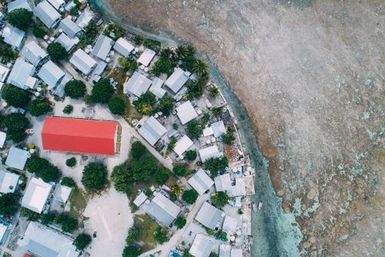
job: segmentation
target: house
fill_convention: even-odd
[[[1,131],[0,132],[0,148],[3,148],[5,144],[6,140],[6,138],[7,134],[5,132]]]
[[[219,257],[230,257],[231,253],[231,246],[227,244],[221,244],[219,247]]]
[[[222,136],[222,135],[226,133],[226,129],[224,124],[222,120],[220,121],[216,121],[218,122],[213,123],[210,125],[213,131],[213,135],[218,138]]]
[[[15,192],[16,189],[19,182],[19,180],[20,176],[16,174],[9,172],[8,172],[4,170],[0,170],[0,193],[3,194],[11,193]]]
[[[246,182],[244,177],[238,177],[236,178],[235,179],[235,184],[234,184],[229,192],[229,195],[234,197],[239,196],[244,196],[247,194],[246,189]]]
[[[65,95],[64,89],[66,84],[70,81],[72,80],[72,76],[66,74],[62,80],[61,81],[59,85],[53,90],[52,91],[53,94],[61,98],[63,98]]]
[[[28,151],[12,146],[9,151],[8,154],[7,158],[5,163],[8,167],[20,170],[23,170],[27,161],[30,157],[30,153]]]
[[[14,64],[6,82],[22,89],[32,89],[36,86],[37,79],[31,76],[34,72],[34,67],[32,64],[25,62],[22,58],[18,58]]]
[[[209,177],[203,169],[199,169],[188,181],[189,184],[201,195],[205,193],[214,185],[214,181]]]
[[[150,49],[145,49],[143,53],[142,53],[138,59],[138,63],[139,63],[147,67],[151,62],[155,56],[156,54],[156,52]]]
[[[65,72],[54,63],[51,61],[49,61],[43,65],[39,71],[37,75],[44,83],[48,85],[48,89],[53,89],[58,85],[59,85],[61,81],[64,77],[65,76]]]
[[[162,137],[167,133],[167,129],[157,120],[154,117],[150,116],[152,117],[148,118],[138,130],[139,134],[151,145],[154,146],[159,140]]]
[[[102,34],[100,34],[95,44],[91,53],[94,56],[100,59],[105,61],[106,60],[111,49],[113,45],[113,40],[110,38]]]
[[[150,87],[149,91],[155,95],[158,99],[162,98],[166,93],[166,92],[162,87],[165,81],[157,77],[155,77],[152,81],[151,87]]]
[[[195,237],[193,242],[190,248],[189,253],[195,257],[209,257],[211,252],[214,247],[215,242],[213,238],[210,237],[203,234],[197,234]]]
[[[84,9],[76,21],[76,24],[83,29],[88,26],[90,22],[91,22],[95,15],[89,7],[88,7]]]
[[[70,60],[70,62],[74,67],[85,75],[86,75],[90,74],[92,70],[96,67],[97,63],[96,61],[85,52],[81,49],[78,49],[73,55]]]
[[[171,76],[165,81],[165,85],[174,93],[176,94],[185,84],[188,80],[189,79],[189,75],[187,75],[185,71],[184,71],[180,68],[175,68],[175,69]]]
[[[89,154],[110,155],[114,155],[116,151],[117,141],[118,123],[113,121],[109,121],[89,120],[72,118],[56,117],[47,117],[44,122],[44,123],[41,135],[42,139],[42,145],[44,150]]]
[[[8,24],[6,25],[5,25],[2,31],[2,35],[4,42],[11,46],[13,48],[17,50],[20,50],[24,41],[25,36],[25,32],[9,24]]]
[[[182,124],[184,125],[194,119],[198,117],[198,115],[193,106],[190,100],[180,105],[176,108],[177,115],[179,118]]]
[[[0,82],[4,82],[6,79],[8,75],[10,70],[7,67],[0,64]]]
[[[113,49],[117,52],[125,57],[128,57],[134,49],[134,47],[129,41],[124,38],[120,37],[115,43]]]
[[[130,94],[138,97],[145,93],[148,90],[152,83],[150,79],[143,75],[138,72],[134,72],[132,76],[128,81],[124,83],[124,91],[126,94]]]
[[[182,157],[185,152],[191,147],[192,147],[194,143],[193,142],[187,135],[185,135],[177,141],[173,150],[179,157]]]
[[[59,24],[59,29],[67,35],[68,37],[73,38],[79,36],[79,35],[81,32],[81,28],[74,22],[73,22],[71,18],[67,16],[67,17],[62,20],[61,21]]]
[[[47,52],[40,47],[35,41],[31,41],[25,45],[22,51],[22,54],[25,60],[29,62],[36,67],[37,66],[45,59],[49,56],[48,55]]]
[[[142,192],[134,199],[133,203],[138,207],[139,207],[148,199],[147,195]]]
[[[231,191],[232,187],[232,182],[230,176],[230,174],[226,173],[227,174],[220,175],[214,178],[214,181],[217,193],[218,192],[227,192]]]
[[[97,81],[101,78],[100,77],[107,67],[107,63],[101,60],[99,60],[98,59],[97,64],[95,68],[92,73],[92,77],[93,81]]]
[[[70,187],[59,184],[55,187],[54,195],[54,199],[58,202],[65,205],[66,204],[70,197],[72,192],[72,188]]]
[[[59,11],[63,10],[65,5],[65,1],[63,0],[48,0],[48,1],[55,9]]]
[[[210,147],[203,148],[199,150],[199,155],[202,162],[204,162],[209,159],[214,158],[218,158],[223,156],[223,153],[219,151],[219,149],[217,145],[212,145],[214,146],[208,146]]]
[[[56,38],[55,42],[59,43],[59,44],[65,48],[67,52],[73,51],[72,50],[80,41],[81,40],[77,37],[71,38],[64,33],[62,33]]]
[[[7,6],[7,9],[8,13],[9,13],[17,9],[25,9],[31,12],[32,12],[32,9],[28,1],[29,0],[14,0],[16,1],[9,2]]]
[[[35,16],[41,20],[43,24],[49,28],[53,28],[54,27],[59,23],[61,19],[61,15],[55,9],[48,1],[45,0],[41,2],[34,8],[34,12]]]
[[[8,230],[10,226],[11,225],[6,222],[2,222],[1,224],[0,222],[0,244],[1,242],[1,245],[6,237],[7,232],[8,234]]]
[[[228,215],[226,215],[224,219],[223,225],[221,230],[227,233],[227,235],[231,235],[235,233],[237,229],[239,224],[240,224],[240,220],[234,217],[232,217]]]
[[[16,251],[20,253],[22,257],[24,253],[29,253],[34,256],[47,257],[78,257],[80,253],[76,251],[76,248],[73,244],[73,239],[61,233],[56,230],[43,225],[37,222],[30,222],[23,236],[17,242],[17,247]]]
[[[221,229],[223,220],[225,216],[224,212],[218,209],[207,202],[204,202],[200,209],[199,210],[195,218],[196,220],[204,226],[210,229],[214,230]]]
[[[243,254],[242,249],[236,248],[232,248],[231,251],[231,255],[229,256],[234,257],[243,257]]]
[[[26,190],[22,199],[22,204],[21,202],[22,207],[26,208],[37,213],[42,213],[46,205],[48,199],[50,195],[52,189],[52,185],[43,181],[42,179],[36,178],[33,177],[29,182]]]
[[[159,224],[167,227],[171,225],[172,223],[177,217],[181,210],[181,208],[161,193],[160,192],[156,192],[155,194],[154,192],[154,197],[150,203],[146,206],[145,207],[145,211],[151,216],[158,221]]]

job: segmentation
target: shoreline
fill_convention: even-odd
[[[293,214],[289,213],[284,213],[282,209],[282,199],[276,196],[269,172],[269,164],[262,154],[258,145],[256,135],[245,107],[228,84],[215,65],[207,55],[203,57],[208,61],[213,81],[220,89],[226,101],[236,118],[242,143],[256,171],[255,182],[254,180],[256,193],[253,198],[254,202],[263,202],[263,209],[252,214],[252,229],[253,235],[252,256],[300,256],[298,248],[299,244],[302,240],[302,235],[298,225]],[[104,20],[113,22],[123,27],[133,34],[140,34],[146,37],[160,41],[163,45],[170,46],[174,46],[186,42],[177,38],[171,33],[159,32],[159,35],[147,32],[116,16],[112,11],[108,4],[101,0],[90,1],[90,5]]]

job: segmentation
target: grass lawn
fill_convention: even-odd
[[[147,215],[138,215],[134,216],[134,226],[136,226],[140,228],[138,237],[138,241],[142,247],[142,252],[145,252],[155,248],[157,244],[157,243],[154,237],[154,233],[159,226],[158,224]]]
[[[78,188],[75,188],[69,200],[71,205],[70,211],[74,216],[79,217],[81,216],[87,205],[88,197],[88,196],[86,192]]]

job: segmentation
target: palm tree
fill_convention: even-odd
[[[207,63],[201,60],[195,60],[193,64],[193,65],[192,69],[194,73],[201,77],[205,77],[208,76],[209,71],[209,67],[208,67]]]

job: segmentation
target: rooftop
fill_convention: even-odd
[[[191,147],[193,146],[193,141],[186,135],[185,135],[177,141],[173,150],[174,150],[175,153],[180,157]]]
[[[155,77],[152,81],[151,87],[150,87],[149,91],[153,93],[157,98],[162,98],[166,93],[166,92],[162,87],[165,81],[157,77]]]
[[[188,181],[189,184],[201,195],[208,191],[214,184],[214,182],[206,173],[203,169],[199,169]]]
[[[56,26],[56,24],[60,21],[61,17],[61,16],[49,2],[45,0],[41,2],[35,7],[34,12],[35,16],[39,18],[42,22],[45,25],[49,28]]]
[[[128,57],[133,50],[134,50],[134,46],[127,40],[126,39],[121,37],[115,43],[113,49],[117,52],[125,57]]]
[[[204,162],[209,159],[214,158],[218,158],[224,155],[220,152],[218,146],[216,145],[212,145],[214,146],[208,146],[210,147],[203,148],[199,150],[199,155],[202,162]]]
[[[100,34],[94,46],[92,51],[92,55],[101,59],[102,60],[106,60],[109,53],[113,45],[113,40],[110,38],[102,34]]]
[[[70,63],[75,66],[75,68],[82,72],[82,73],[86,75],[90,74],[97,64],[97,63],[94,59],[81,49],[78,49],[73,55],[70,60]]]
[[[9,2],[7,7],[8,11],[8,13],[12,12],[13,10],[20,9],[25,9],[32,12],[31,6],[30,5],[28,1],[29,0],[14,0],[16,1]]]
[[[47,52],[40,47],[35,41],[31,41],[25,45],[22,51],[22,54],[25,59],[26,60],[35,66],[39,65],[40,62],[48,56]]]
[[[14,168],[19,170],[23,170],[28,159],[30,157],[30,153],[28,151],[12,146],[9,151],[8,154],[5,164],[9,167]]]
[[[146,212],[151,216],[156,219],[159,223],[160,224],[164,226],[170,226],[172,222],[176,219],[181,210],[179,206],[178,206],[169,199],[159,192],[155,192],[157,193],[154,193],[154,197],[150,203],[146,207]]]
[[[214,230],[217,229],[221,229],[223,220],[225,216],[224,212],[218,209],[207,202],[204,202],[197,214],[195,218],[196,220],[206,227]]]
[[[48,0],[48,1],[53,7],[59,11],[60,9],[64,7],[65,3],[65,1],[63,0]]]
[[[188,80],[189,78],[185,71],[184,71],[180,68],[175,68],[175,69],[171,76],[166,80],[165,84],[169,89],[175,93],[177,93],[184,85]]]
[[[205,235],[201,234],[197,234],[194,239],[193,243],[189,251],[189,253],[193,255],[195,257],[209,257],[214,245],[214,239]]]
[[[149,142],[152,146],[156,144],[160,138],[166,134],[167,133],[167,129],[157,120],[152,116],[148,118],[138,130],[139,134]]]
[[[59,27],[68,37],[73,38],[77,36],[81,32],[81,28],[74,22],[73,22],[71,18],[67,17],[60,22]]]
[[[49,61],[43,65],[39,71],[37,75],[44,83],[48,85],[48,89],[52,89],[56,87],[61,81],[65,75],[64,71],[51,61]]]
[[[43,180],[36,178],[33,177],[29,182],[26,190],[22,199],[22,201],[21,205],[24,207],[37,213],[41,213],[44,209],[46,203],[50,194],[52,187],[52,185],[43,181]]]
[[[149,66],[149,65],[155,56],[156,54],[156,52],[150,49],[145,49],[143,53],[142,53],[138,59],[138,63],[139,63],[145,66]]]
[[[8,44],[13,48],[16,49],[20,49],[22,46],[24,40],[25,34],[25,32],[9,24],[6,24],[2,31],[2,37],[4,38],[4,42]]]
[[[147,77],[136,71],[128,81],[124,83],[124,91],[126,94],[130,94],[134,95],[138,97],[145,93],[149,88],[151,85],[151,80],[147,78]]]
[[[14,64],[10,73],[7,80],[8,83],[13,85],[22,89],[34,88],[36,84],[36,79],[30,76],[32,75],[34,71],[34,67],[32,64],[28,63],[21,58],[18,58]]]
[[[0,170],[0,193],[4,194],[8,193],[12,193],[15,192],[17,186],[19,181],[20,176],[14,173],[8,172],[4,170]]]
[[[78,37],[71,38],[64,33],[62,33],[56,38],[55,42],[59,43],[61,45],[65,48],[67,52],[70,52],[74,47],[74,46],[78,44],[80,40],[79,39]]]
[[[180,120],[183,125],[194,119],[198,117],[198,115],[195,110],[191,102],[190,101],[186,101],[188,102],[185,102],[176,108],[177,114]]]

